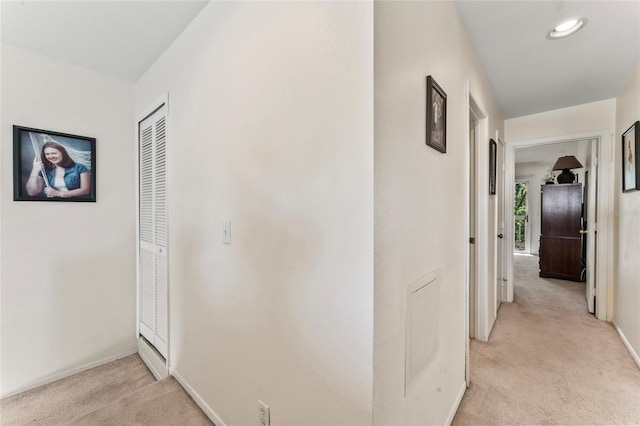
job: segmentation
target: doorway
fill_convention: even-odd
[[[168,113],[167,101],[165,98],[160,104],[138,121],[138,202],[137,207],[138,225],[137,242],[138,256],[137,263],[138,285],[137,293],[138,299],[138,319],[137,324],[140,355],[152,371],[157,370],[162,373],[166,370],[169,344],[169,320],[168,251],[167,146],[168,139],[167,135]]]
[[[588,185],[584,189],[583,227],[580,233],[584,236],[585,272],[585,297],[590,312],[595,312],[598,319],[607,320],[607,284],[612,271],[607,264],[607,258],[610,254],[611,248],[607,235],[612,228],[611,217],[607,214],[613,203],[613,177],[602,171],[598,164],[613,161],[611,155],[612,140],[609,134],[578,135],[574,137],[552,138],[535,141],[512,143],[507,148],[507,170],[508,180],[514,189],[517,182],[522,181],[522,175],[528,175],[529,185],[527,192],[529,196],[528,204],[529,226],[533,233],[529,239],[531,246],[530,252],[537,255],[540,227],[535,225],[540,223],[540,206],[530,196],[538,192],[534,187],[545,184],[556,172],[551,169],[558,155],[551,159],[547,159],[547,171],[542,175],[522,171],[516,172],[516,159],[519,150],[532,147],[547,147],[564,143],[578,143],[583,154],[583,167],[578,174],[577,182]],[[513,301],[513,275],[513,253],[517,253],[516,246],[516,235],[518,231],[515,214],[507,217],[507,232],[511,234],[507,242],[511,247],[507,259],[508,291],[508,301]],[[506,193],[508,209],[516,213],[516,191]],[[585,171],[587,171],[588,182],[585,182]]]
[[[502,302],[506,300],[506,255],[504,235],[505,233],[505,221],[504,219],[505,211],[505,144],[501,139],[498,131],[496,131],[497,149],[497,166],[497,177],[496,206],[497,210],[495,227],[496,229],[496,251],[495,256],[496,260],[495,271],[496,302],[494,315],[496,316]]]
[[[476,337],[476,307],[477,303],[476,294],[476,247],[475,243],[476,229],[476,169],[475,165],[477,120],[475,119],[473,111],[470,111],[470,115],[473,119],[469,121],[469,162],[468,166],[469,172],[469,239],[468,252],[469,260],[468,283],[469,305],[468,314],[469,320],[469,330],[468,337],[472,339]]]
[[[487,342],[495,319],[496,295],[496,257],[495,250],[496,230],[495,223],[496,219],[495,196],[489,195],[489,117],[479,97],[470,82],[466,81],[466,103],[467,143],[466,150],[467,156],[466,203],[467,221],[465,225],[467,250],[465,254],[465,314],[465,327],[466,383],[470,384],[469,361],[470,338]]]

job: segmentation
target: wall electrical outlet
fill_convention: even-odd
[[[264,401],[258,400],[259,406],[259,423],[258,421],[259,426],[270,426],[270,409],[268,405],[263,402]]]

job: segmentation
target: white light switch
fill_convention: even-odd
[[[223,223],[223,243],[226,244],[231,244],[231,223],[230,221],[226,221],[224,222]]]

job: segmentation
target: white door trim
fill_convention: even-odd
[[[596,268],[597,272],[596,281],[596,292],[597,318],[604,321],[611,321],[612,287],[608,284],[613,281],[613,245],[611,233],[613,229],[613,217],[610,213],[613,209],[614,184],[615,176],[610,171],[614,170],[614,135],[607,130],[571,135],[556,136],[538,139],[508,143],[506,147],[506,176],[508,187],[513,187],[515,183],[515,149],[519,148],[588,139],[599,139],[599,167],[597,173],[597,190],[598,196],[597,219],[597,253]],[[513,302],[513,278],[514,222],[513,215],[506,215],[505,220],[507,258],[507,302]],[[513,212],[514,200],[514,195],[512,191],[507,191],[505,203],[507,211]]]

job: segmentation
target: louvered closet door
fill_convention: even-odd
[[[140,149],[139,166],[140,175],[139,194],[139,278],[139,316],[140,332],[163,356],[167,357],[168,327],[168,285],[167,242],[167,201],[166,192],[167,188],[166,161],[166,106],[165,105],[139,124],[139,145]]]

